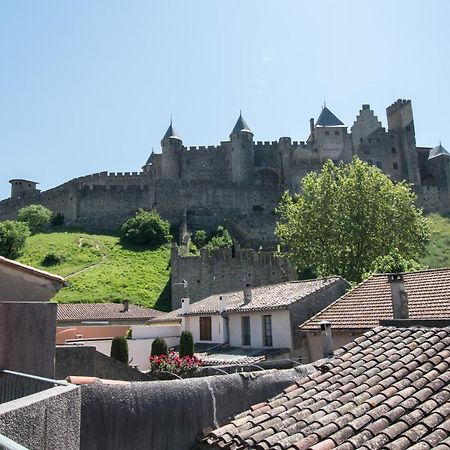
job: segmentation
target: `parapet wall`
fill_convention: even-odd
[[[210,255],[206,249],[202,249],[200,256],[180,257],[177,246],[173,246],[171,255],[172,279],[171,291],[172,295],[172,310],[181,307],[181,298],[188,296],[192,304],[210,295],[239,290],[243,288],[245,282],[250,282],[254,287],[297,279],[297,275],[286,259],[277,256],[272,252],[257,252],[253,250],[244,250],[220,249]],[[187,292],[183,285],[183,279],[188,282]]]

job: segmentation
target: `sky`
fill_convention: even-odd
[[[0,198],[8,198],[10,191],[9,178],[38,180],[40,189],[45,190],[76,177],[102,171],[139,171],[152,151],[160,152],[160,141],[172,118],[175,127],[186,146],[215,145],[227,139],[241,110],[257,140],[276,140],[283,135],[304,141],[308,136],[310,118],[319,116],[323,103],[350,128],[363,104],[368,103],[386,127],[385,108],[399,98],[412,99],[417,145],[428,146],[442,145],[450,150],[449,104],[450,96],[450,2],[446,0],[309,1],[297,0],[185,0],[175,1],[53,0],[2,0],[0,6]]]

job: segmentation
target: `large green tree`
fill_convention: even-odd
[[[30,229],[31,233],[35,233],[39,231],[46,225],[49,223],[52,216],[52,212],[44,206],[37,204],[33,204],[22,208],[18,211],[18,221],[26,223]]]
[[[376,259],[397,252],[407,259],[415,259],[425,252],[429,237],[428,224],[421,211],[414,206],[415,196],[407,182],[394,183],[376,167],[369,165],[354,157],[351,163],[336,165],[329,159],[320,173],[310,173],[302,181],[301,193],[293,196],[286,192],[283,196],[277,210],[282,220],[277,224],[276,233],[287,250],[287,256],[299,271],[309,269],[319,276],[340,275],[351,281],[361,281],[363,274],[371,270]]]
[[[30,236],[30,231],[27,224],[20,222],[7,220],[0,222],[0,255],[9,258],[13,259],[19,256],[25,244],[26,240]]]

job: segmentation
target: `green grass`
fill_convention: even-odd
[[[443,268],[450,267],[450,216],[443,216],[439,214],[431,214],[427,216],[430,221],[430,229],[431,233],[430,238],[430,243],[428,249],[428,254],[420,260],[420,263],[429,268]]]
[[[137,247],[125,247],[121,245],[117,236],[102,234],[90,234],[78,231],[60,231],[56,232],[35,234],[28,239],[23,253],[19,261],[65,277],[71,285],[62,289],[55,297],[55,301],[62,303],[120,301],[128,298],[132,303],[164,310],[170,310],[170,291],[169,287],[170,267],[170,249],[166,247],[155,249],[145,249]],[[49,266],[42,263],[48,253],[55,253],[65,258],[61,263]]]

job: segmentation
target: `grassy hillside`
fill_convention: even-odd
[[[427,216],[430,220],[431,237],[428,251],[428,255],[421,259],[420,262],[425,266],[432,268],[439,268],[450,267],[450,216],[442,216],[438,214],[431,214]]]
[[[32,236],[28,239],[23,253],[19,260],[24,263],[64,276],[70,282],[70,286],[63,288],[54,299],[60,303],[81,302],[116,301],[128,299],[136,304],[168,310],[170,301],[168,284],[170,272],[169,264],[170,258],[170,250],[164,247],[154,250],[127,247],[123,247],[116,236],[88,233],[76,231],[60,231],[62,232],[43,233]],[[60,262],[48,265],[44,262],[47,255],[55,255]]]

